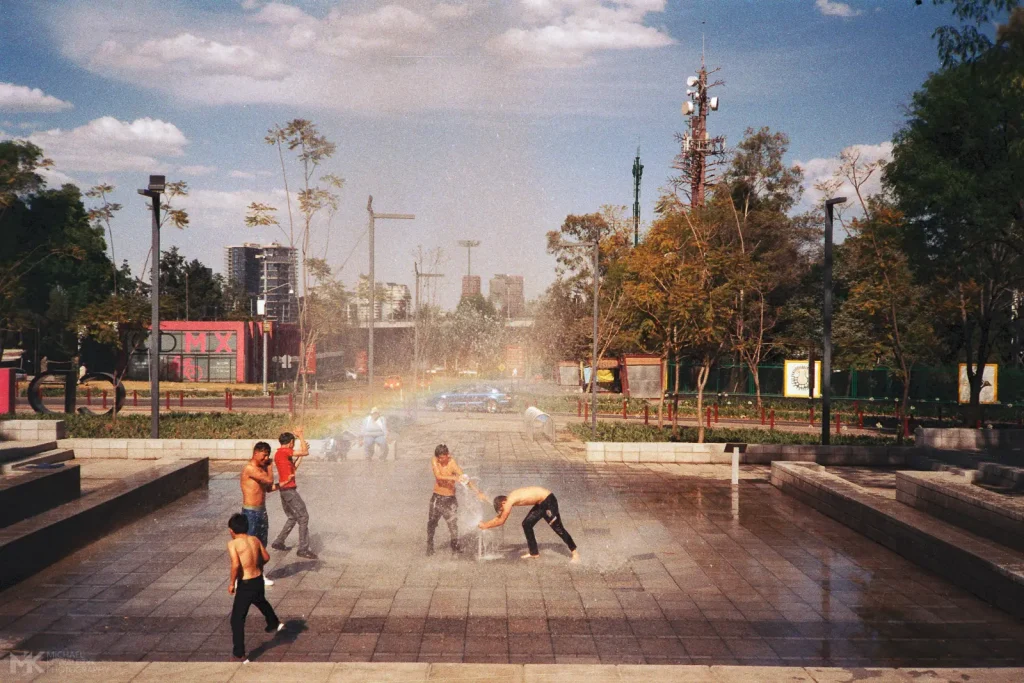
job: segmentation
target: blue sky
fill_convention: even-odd
[[[313,120],[339,150],[323,169],[346,178],[340,209],[330,225],[317,225],[317,245],[350,284],[366,268],[366,199],[373,193],[376,211],[416,213],[416,221],[377,222],[377,278],[411,284],[413,251],[443,249],[440,304],[455,305],[466,259],[457,239],[481,239],[473,255],[474,274],[522,273],[529,297],[540,294],[553,277],[553,261],[544,253],[545,231],[559,227],[566,214],[593,212],[605,204],[631,205],[633,157],[639,142],[644,169],[642,211],[647,221],[677,150],[672,134],[683,130],[684,81],[699,65],[703,32],[709,67],[719,67],[721,108],[711,116],[710,129],[735,145],[747,127],[768,126],[791,136],[789,161],[806,167],[809,183],[829,174],[841,149],[858,144],[867,156],[884,156],[911,94],[938,65],[931,33],[950,19],[948,9],[906,0],[360,0],[185,0],[59,1],[5,0],[0,15],[0,136],[30,138],[57,162],[52,185],[70,179],[85,188],[103,180],[119,187],[114,198],[125,205],[114,224],[116,254],[138,270],[148,250],[148,215],[135,193],[153,172],[188,181],[193,193],[180,204],[191,212],[192,225],[184,231],[165,229],[163,240],[220,271],[225,244],[281,239],[278,230],[244,228],[245,207],[254,200],[284,206],[277,155],[262,140],[269,126],[299,117]]]

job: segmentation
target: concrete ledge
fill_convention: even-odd
[[[706,464],[731,464],[732,448],[740,450],[740,464],[769,464],[774,461],[814,462],[833,465],[890,466],[904,466],[913,447],[822,446],[806,445],[724,443],[683,443],[663,442],[655,443],[633,442],[586,442],[586,461],[591,462],[644,462]]]
[[[977,481],[984,484],[1002,488],[1012,491],[1019,491],[1024,490],[1024,468],[1014,467],[988,462],[979,463]]]
[[[73,449],[77,459],[99,458],[113,459],[155,460],[168,457],[183,458],[208,458],[212,460],[248,460],[252,457],[253,448],[258,441],[267,441],[273,449],[278,447],[277,437],[258,439],[97,439],[63,439],[57,442],[60,448]]]
[[[1017,617],[1024,617],[1024,554],[998,545],[896,501],[874,495],[857,485],[826,472],[820,465],[774,462],[771,469],[771,481],[777,488],[899,554]]]
[[[6,463],[18,461],[28,457],[49,451],[57,448],[57,443],[54,441],[46,442],[31,441],[27,442],[12,442],[0,443],[0,463]]]
[[[0,420],[0,439],[27,441],[54,441],[66,437],[66,423],[62,420],[22,420],[12,419],[10,420]]]
[[[990,491],[972,484],[966,477],[944,472],[898,472],[896,476],[896,499],[900,502],[944,520],[964,529],[1012,548],[1024,551],[1024,506],[1020,498]]]
[[[154,511],[191,491],[205,486],[209,478],[209,460],[204,458],[161,464],[92,492],[86,496],[51,509],[0,530],[0,578],[1,591],[91,542]]]
[[[51,470],[29,471],[0,478],[0,528],[5,527],[78,498],[81,490],[80,470],[78,464],[67,464],[60,468]]]
[[[915,443],[920,446],[946,450],[968,450],[972,451],[987,450],[1024,452],[1024,429],[981,429],[959,428],[917,428],[915,432]]]

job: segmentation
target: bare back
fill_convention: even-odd
[[[511,506],[530,506],[538,504],[544,501],[547,497],[551,495],[550,491],[542,487],[536,486],[532,486],[512,490],[507,496],[507,504]]]
[[[257,538],[247,535],[240,535],[229,542],[228,548],[233,564],[236,557],[241,568],[243,580],[248,580],[261,575],[265,552],[261,542]]]

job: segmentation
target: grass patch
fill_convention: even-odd
[[[697,442],[697,427],[680,427],[678,438],[672,438],[671,427],[658,428],[654,425],[633,424],[618,422],[598,422],[596,442]],[[712,428],[705,430],[705,442],[714,443],[787,444],[800,445],[820,445],[820,434],[769,430],[733,428]],[[832,445],[852,445],[881,446],[896,445],[895,437],[858,435],[832,435]],[[581,441],[593,441],[590,424],[570,423],[566,428]],[[904,440],[907,445],[913,444],[911,440]]]

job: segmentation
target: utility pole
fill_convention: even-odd
[[[482,241],[478,240],[459,240],[458,243],[461,247],[467,248],[467,276],[471,276],[471,253],[472,249],[480,245]]]
[[[166,187],[165,175],[150,175],[147,189],[139,189],[138,193],[151,199],[152,223],[151,227],[152,255],[151,284],[151,329],[149,347],[149,365],[151,400],[151,439],[159,439],[159,357],[161,336],[160,331],[159,289],[160,235],[160,218],[161,196]]]
[[[417,395],[419,387],[418,380],[420,363],[419,358],[420,310],[420,282],[421,278],[439,278],[444,276],[440,273],[428,273],[420,272],[418,263],[414,262],[415,284],[415,310],[414,333],[414,364],[413,387],[412,393],[413,401],[413,414],[414,420],[418,418],[418,404]],[[419,259],[422,260],[422,252]]]
[[[830,445],[830,395],[831,391],[832,321],[832,279],[833,257],[833,229],[834,205],[847,202],[845,197],[835,197],[825,201],[825,210],[826,214],[824,240],[823,306],[823,348],[821,394],[822,398],[822,445]]]
[[[372,206],[373,199],[371,194],[368,199],[367,209],[369,216],[369,298],[368,343],[368,383],[369,403],[373,406],[374,378],[374,338],[375,302],[375,219],[406,219],[411,220],[415,218],[415,214],[375,213]]]
[[[704,206],[709,166],[715,166],[719,162],[715,159],[709,164],[708,157],[716,158],[724,155],[725,136],[710,137],[707,128],[707,118],[710,111],[717,111],[719,106],[718,97],[709,96],[709,89],[725,84],[721,80],[709,83],[708,76],[715,71],[708,72],[702,55],[701,67],[697,76],[691,76],[686,79],[688,100],[682,104],[682,114],[689,117],[690,132],[682,136],[682,153],[674,167],[682,171],[683,179],[690,182],[690,207],[699,208]]]
[[[640,149],[638,145],[637,152],[632,170],[632,174],[634,179],[634,201],[633,210],[634,232],[634,247],[638,246],[640,217],[640,192],[642,172],[644,167],[640,162]]]

